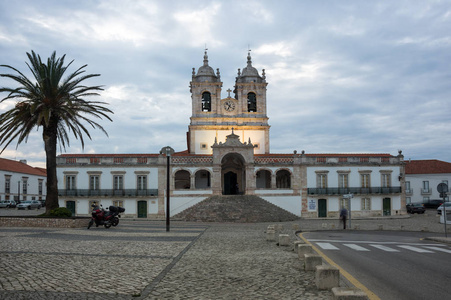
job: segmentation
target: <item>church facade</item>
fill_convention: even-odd
[[[336,218],[341,207],[345,206],[352,211],[353,216],[370,217],[405,213],[404,173],[404,163],[401,151],[396,156],[389,154],[309,154],[304,152],[279,154],[271,153],[266,93],[267,87],[265,69],[260,74],[252,65],[252,59],[248,53],[246,67],[238,71],[233,92],[228,88],[226,97],[222,99],[222,83],[219,69],[215,72],[208,62],[207,52],[205,52],[203,64],[197,71],[193,68],[190,86],[192,102],[192,113],[187,135],[188,150],[178,152],[166,146],[159,153],[149,154],[64,154],[57,157],[60,206],[68,207],[76,215],[89,215],[91,202],[100,202],[103,206],[118,205],[125,207],[125,217],[144,218],[165,218],[167,185],[169,181],[171,216],[176,214],[213,195],[256,195],[300,217],[309,218]]]

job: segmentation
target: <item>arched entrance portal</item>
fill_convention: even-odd
[[[224,195],[244,194],[245,188],[245,180],[246,176],[245,171],[244,160],[242,156],[235,153],[231,153],[224,156],[221,162],[221,166],[222,168],[221,172],[222,184],[222,190]]]

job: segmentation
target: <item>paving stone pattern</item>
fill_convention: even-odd
[[[160,221],[122,220],[118,227],[107,229],[101,227],[88,229],[36,228],[0,228],[0,299],[176,299],[332,299],[331,291],[317,291],[314,280],[314,272],[303,270],[302,263],[290,247],[282,247],[266,240],[265,230],[270,223],[205,223],[171,222],[171,232],[166,232],[165,223]],[[362,220],[352,220],[352,224],[362,230],[396,230],[429,231],[425,236],[443,236],[443,226],[433,211],[423,215],[400,216]],[[339,220],[312,219],[300,221],[276,223],[284,227],[279,233],[287,233],[294,242],[296,230],[338,230]]]

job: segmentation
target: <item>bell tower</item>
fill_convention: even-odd
[[[228,94],[226,98],[221,99],[222,82],[220,78],[219,68],[216,73],[208,64],[208,58],[207,51],[205,51],[203,64],[198,70],[196,75],[194,67],[190,84],[192,103],[192,113],[188,136],[188,149],[191,154],[212,154],[211,146],[215,143],[225,142],[233,128],[236,135],[244,141],[249,140],[255,146],[254,150],[255,154],[262,154],[269,153],[269,131],[268,118],[266,114],[266,84],[265,70],[262,71],[262,77],[252,65],[250,51],[247,58],[247,65],[242,72],[238,68],[238,74],[236,78],[233,98],[230,94],[233,90],[227,89]]]

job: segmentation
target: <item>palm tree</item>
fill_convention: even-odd
[[[23,142],[27,142],[31,130],[35,128],[39,130],[42,126],[42,134],[46,155],[47,183],[46,214],[58,206],[58,192],[56,167],[57,141],[61,150],[69,145],[69,133],[72,132],[76,139],[80,139],[83,149],[84,145],[83,135],[87,135],[91,139],[90,134],[85,126],[89,124],[92,128],[98,128],[108,135],[102,126],[88,117],[94,117],[100,119],[105,118],[112,121],[108,114],[113,112],[104,106],[105,102],[84,100],[85,97],[99,95],[98,91],[104,90],[101,86],[86,86],[81,83],[90,78],[100,76],[100,74],[85,75],[84,65],[63,79],[63,77],[73,60],[64,66],[65,55],[57,59],[55,52],[47,59],[47,63],[41,61],[41,57],[32,51],[27,54],[30,63],[26,63],[34,78],[35,82],[33,82],[17,69],[7,65],[0,66],[15,71],[15,74],[0,74],[0,76],[14,80],[18,86],[14,88],[1,87],[0,91],[9,93],[0,103],[10,99],[17,99],[16,106],[0,115],[0,145],[4,145],[1,154],[10,143],[17,139],[17,146]]]

